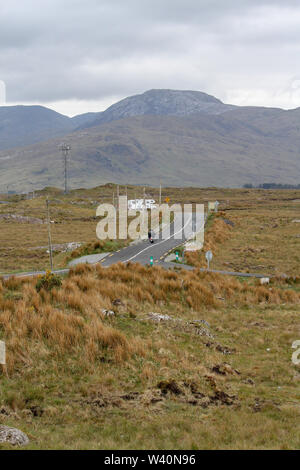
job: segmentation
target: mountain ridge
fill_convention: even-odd
[[[193,114],[221,114],[236,107],[233,105],[226,105],[220,100],[211,95],[198,91],[184,90],[156,89],[152,89],[140,94],[134,95],[126,98],[112,105],[108,108],[88,126],[90,127],[126,117],[130,117],[142,115],[162,115],[185,116]]]
[[[289,113],[268,110],[264,118],[252,116],[248,119],[240,116],[248,110],[240,109],[222,115],[160,116],[142,116],[130,117],[71,133],[64,138],[72,146],[69,170],[69,187],[91,187],[113,181],[122,184],[158,185],[161,178],[167,186],[199,186],[240,187],[247,183],[257,184],[274,181],[291,184],[298,184],[300,171],[298,123],[300,118],[300,110],[295,113],[291,122]],[[55,138],[42,143],[23,148],[0,152],[0,185],[10,184],[12,189],[42,188],[46,186],[63,186],[63,162],[58,148],[61,138]],[[288,136],[277,130],[285,127],[290,123]]]
[[[73,117],[66,116],[46,107],[38,105],[27,106],[23,105],[11,106],[0,106],[0,150],[29,145],[56,137],[65,135],[69,132],[91,127],[123,118],[149,114],[160,115],[189,115],[195,113],[216,114],[225,112],[234,108],[234,105],[227,105],[211,95],[198,91],[165,90],[161,89],[157,90],[152,89],[146,92],[128,97],[108,107],[105,111],[80,114]]]
[[[234,107],[201,92],[188,92],[151,90],[140,95],[123,100],[108,108],[108,122],[94,122],[106,112],[85,114],[70,118],[40,107],[34,110],[43,131],[48,132],[49,124],[41,123],[41,115],[48,116],[53,123],[52,132],[60,133],[36,143],[0,150],[0,186],[22,191],[34,188],[63,185],[63,164],[59,146],[63,139],[72,146],[69,173],[71,187],[89,187],[113,181],[125,184],[157,185],[161,177],[168,186],[218,186],[237,187],[247,183],[258,184],[272,182],[298,184],[300,171],[299,138],[300,108],[285,110],[278,108],[250,107]],[[192,113],[195,109],[194,97],[198,104],[204,112]],[[164,95],[165,99],[159,115],[158,105]],[[203,107],[207,103],[213,112],[206,112]],[[123,112],[135,113],[140,115],[123,116]],[[188,95],[187,105],[182,99]],[[116,112],[121,107],[120,117]]]

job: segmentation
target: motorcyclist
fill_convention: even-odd
[[[151,243],[153,243],[153,233],[151,229],[148,231],[148,238]]]

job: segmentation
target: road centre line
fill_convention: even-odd
[[[192,219],[192,214],[190,218],[186,223],[180,230],[175,233],[171,235],[167,238],[158,243],[155,244],[155,246],[157,246],[169,240],[173,237],[184,230],[185,227],[189,224],[191,219]],[[153,247],[150,245],[139,252],[127,260],[123,261],[123,263],[129,262],[130,261],[135,258],[142,253],[147,250]]]

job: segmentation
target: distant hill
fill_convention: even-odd
[[[102,115],[102,112],[89,112],[91,113],[87,113],[75,116],[71,118],[70,119],[72,123],[73,128],[76,130],[81,127],[85,127],[90,125],[92,123],[99,117]]]
[[[102,113],[88,113],[70,118],[45,107],[39,106],[0,106],[0,150],[7,149],[15,147],[24,146],[50,139],[54,137],[61,136],[73,131],[79,127],[89,123],[97,118]]]
[[[195,91],[151,90],[140,95],[136,95],[125,99],[113,105],[103,112],[86,113],[70,118],[45,107],[41,106],[0,106],[0,150],[29,145],[63,135],[76,130],[101,124],[126,117],[130,117],[142,115],[168,115],[181,116],[199,113],[218,114],[230,110],[233,106],[223,104],[221,101],[207,94]]]
[[[0,106],[0,149],[6,149],[14,147],[27,145],[54,137],[59,135],[63,135],[75,129],[69,118],[44,107],[40,106]]]
[[[148,115],[171,116],[186,116],[194,114],[221,114],[235,108],[235,106],[222,103],[219,99],[205,93],[197,91],[189,91],[154,89],[141,94],[128,97],[111,106],[94,120],[88,124],[89,127],[129,117]]]
[[[70,186],[75,187],[90,187],[112,181],[127,184],[145,184],[158,185],[161,177],[164,185],[175,186],[219,186],[240,187],[247,183],[257,184],[272,182],[291,184],[298,184],[300,172],[300,155],[299,135],[300,109],[286,111],[278,109],[254,107],[233,107],[225,112],[216,114],[200,113],[192,113],[188,115],[143,115],[123,118],[72,132],[63,138],[72,146],[70,166]],[[47,186],[63,186],[63,164],[57,148],[62,138],[55,138],[27,147],[17,148],[0,152],[0,188],[7,184],[11,185],[11,189],[26,190],[33,187],[40,188]],[[172,104],[173,108],[183,113],[183,105]],[[214,100],[207,99],[212,105]],[[216,106],[223,106],[216,101]]]

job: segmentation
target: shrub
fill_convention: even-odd
[[[57,275],[56,274],[51,272],[52,271],[47,271],[46,274],[40,277],[36,285],[36,289],[38,293],[41,289],[44,289],[48,291],[50,291],[55,287],[60,287],[62,283],[61,278]]]

